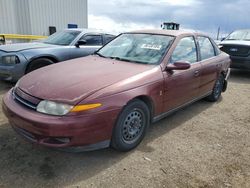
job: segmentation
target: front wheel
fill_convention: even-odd
[[[221,74],[217,80],[216,81],[212,92],[207,98],[206,96],[206,100],[210,101],[211,102],[215,102],[220,98],[222,90],[223,90],[224,82],[224,76],[222,75]]]
[[[118,118],[116,124],[114,128],[111,142],[111,146],[115,149],[121,151],[128,151],[136,147],[142,140],[150,123],[150,113],[148,108],[146,104],[140,100],[133,100],[126,106],[124,108]]]
[[[38,58],[40,59],[33,60],[28,66],[26,72],[26,74],[31,72],[37,69],[50,65],[54,63],[52,60],[45,58]]]

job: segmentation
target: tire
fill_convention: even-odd
[[[35,70],[49,65],[55,63],[51,60],[46,58],[41,58],[37,59],[31,62],[28,66],[26,72],[26,74],[31,72]]]
[[[216,102],[220,97],[223,89],[224,83],[224,76],[222,75],[220,75],[218,79],[216,81],[212,92],[209,96],[205,98],[206,100],[212,102]]]
[[[119,151],[127,151],[131,150],[137,146],[141,142],[145,135],[150,123],[150,112],[147,105],[143,102],[137,99],[132,101],[126,105],[118,117],[116,124],[113,130],[113,133],[111,141],[111,146],[115,149]]]

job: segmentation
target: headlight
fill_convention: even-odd
[[[3,56],[2,59],[2,63],[6,65],[14,65],[20,63],[20,62],[19,58],[15,55],[12,55],[8,56]]]
[[[51,101],[44,100],[39,103],[37,107],[37,111],[43,113],[53,115],[57,115],[59,116],[67,114],[73,107],[73,106],[65,104],[56,103]]]
[[[65,115],[70,112],[79,112],[93,109],[101,106],[103,105],[99,103],[93,104],[88,104],[72,106],[70,105],[58,103],[51,101],[44,100],[40,102],[37,107],[37,111],[45,114],[56,115],[60,116]]]

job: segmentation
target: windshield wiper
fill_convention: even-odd
[[[113,56],[109,57],[109,58],[121,61],[131,62],[134,63],[147,64],[149,64],[144,62],[132,60],[124,58],[121,58],[116,56]]]
[[[68,46],[68,44],[64,44],[56,43],[52,43],[44,41],[41,42],[45,44],[55,45],[64,46]]]
[[[103,55],[96,51],[95,53],[94,51],[94,55],[97,55],[104,58],[108,58],[107,57]]]
[[[128,61],[126,59],[115,56],[110,56],[109,58],[122,61]]]
[[[117,56],[113,56],[109,57],[109,58],[121,61],[133,62],[137,63],[139,62],[133,61],[125,58],[115,57]]]

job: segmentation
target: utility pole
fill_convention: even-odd
[[[217,36],[217,40],[219,40],[220,30],[220,26],[218,27]]]

